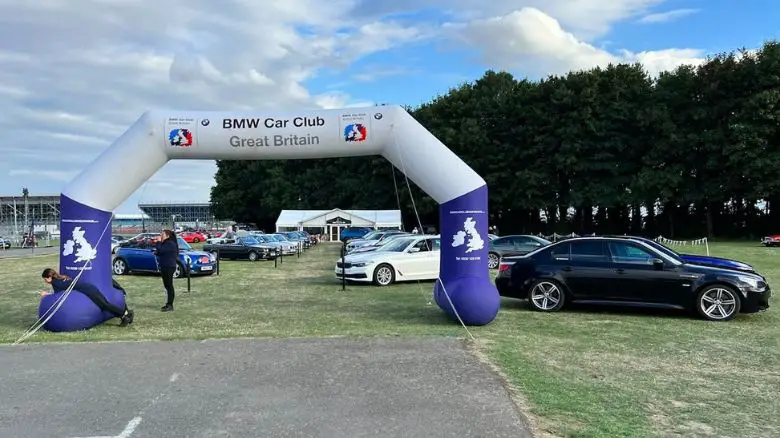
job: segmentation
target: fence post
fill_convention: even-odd
[[[342,245],[341,252],[341,258],[342,280],[342,291],[345,291],[346,287],[346,272],[345,261],[346,247],[346,243],[345,241]]]

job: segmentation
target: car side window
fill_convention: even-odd
[[[434,251],[440,251],[441,246],[440,243],[440,239],[431,239],[431,244],[433,252]]]
[[[511,245],[512,243],[509,237],[505,237],[503,238],[499,238],[492,241],[492,242],[494,246],[498,246]]]
[[[561,244],[551,248],[549,252],[552,260],[559,261],[568,261],[570,258],[570,244],[566,243],[565,244]]]
[[[429,251],[432,249],[431,246],[430,240],[423,239],[425,240],[421,240],[414,245],[414,248],[416,248],[421,252]]]
[[[610,242],[608,246],[610,251],[613,262],[618,263],[638,264],[645,265],[652,264],[652,260],[656,258],[654,255],[637,245],[626,242]]]
[[[538,241],[529,237],[517,237],[514,242],[516,246],[532,249],[542,246]]]
[[[584,241],[580,241],[572,242],[571,245],[570,254],[571,260],[594,262],[604,262],[608,260],[606,252],[602,241],[586,240]]]

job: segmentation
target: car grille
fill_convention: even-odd
[[[341,262],[337,262],[336,266],[339,268],[348,269],[352,267],[352,263],[348,262],[347,262],[343,264]]]

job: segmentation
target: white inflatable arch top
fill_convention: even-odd
[[[397,106],[376,107],[282,113],[164,111],[148,111],[64,189],[61,196],[62,232],[61,272],[85,271],[81,278],[104,288],[111,288],[110,223],[113,211],[167,162],[174,159],[236,160],[310,159],[355,156],[382,155],[440,204],[440,230],[442,238],[440,277],[433,289],[436,302],[449,315],[472,325],[485,325],[495,319],[499,306],[498,292],[490,279],[487,262],[488,240],[487,188],[484,180],[401,107]]]

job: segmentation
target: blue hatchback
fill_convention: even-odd
[[[115,275],[123,275],[131,272],[160,273],[157,257],[153,254],[154,244],[151,240],[143,240],[136,242],[130,242],[124,246],[118,247],[112,265],[112,270]],[[178,237],[179,259],[173,278],[179,278],[186,275],[186,267],[189,267],[190,275],[212,275],[216,268],[216,258],[210,253],[203,251],[197,251],[182,239]]]

